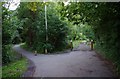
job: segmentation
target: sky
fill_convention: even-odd
[[[20,4],[20,0],[13,0],[13,3],[10,4],[9,9],[10,10],[15,10],[19,5]],[[8,6],[8,5],[7,4],[7,6]]]
[[[15,10],[19,6],[20,3],[20,1],[24,2],[23,0],[12,0],[13,1],[13,3],[11,3],[11,5],[10,5],[9,10]],[[120,0],[101,0],[103,2],[105,1],[106,2],[106,1],[109,2],[110,1],[110,2],[113,1],[113,2],[117,2],[120,1]],[[65,6],[69,4],[69,1],[71,1],[71,0],[64,0],[64,4],[65,4]],[[82,1],[82,0],[76,0],[76,1]],[[31,1],[34,1],[34,0],[31,0]],[[94,1],[94,0],[91,0],[91,1]],[[45,0],[46,2],[47,0]],[[89,2],[90,0],[88,0]],[[24,1],[27,1],[27,0]],[[48,0],[48,1],[50,1]],[[44,1],[44,0],[43,0]],[[87,1],[87,0],[86,1]],[[97,0],[96,0],[97,1]]]
[[[12,2],[10,6],[9,5],[9,10],[16,10],[16,9],[19,5],[20,4],[20,0],[13,0],[13,4]],[[69,1],[66,1],[64,2],[65,6],[68,5]]]

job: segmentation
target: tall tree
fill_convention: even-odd
[[[63,5],[61,5],[66,7],[62,7],[62,10],[61,8],[60,12],[63,17],[67,17],[69,21],[74,22],[74,24],[87,23],[89,23],[87,24],[93,27],[91,27],[94,33],[95,37],[96,45],[98,45],[97,47],[102,50],[103,53],[104,51],[105,56],[109,58],[116,63],[119,64],[118,62],[120,62],[120,49],[119,44],[120,46],[120,41],[118,41],[120,36],[120,34],[118,33],[120,29],[120,3],[104,3],[106,2],[100,3],[87,3],[75,2],[77,3],[73,2],[72,4],[72,2],[67,5],[68,6]],[[120,72],[120,66],[118,65],[117,65],[119,70]]]
[[[65,23],[61,21],[55,12],[54,6],[53,8],[54,3],[47,3],[39,2],[41,3],[37,2],[35,3],[31,2],[33,3],[21,3],[19,8],[18,9],[18,17],[21,21],[25,21],[23,22],[23,26],[24,30],[23,30],[25,41],[28,45],[29,46],[33,48],[35,50],[42,52],[44,52],[44,49],[47,48],[49,52],[60,49],[64,48],[65,47],[61,45],[65,45],[65,40],[67,32],[67,27]],[[45,3],[48,7],[47,8],[47,14],[46,12],[47,17],[48,31],[47,30],[48,38],[49,38],[47,42],[45,39],[46,39],[45,17],[45,11],[44,7]],[[34,10],[33,7],[30,7],[31,5],[33,6],[33,5],[37,7],[34,7]],[[35,38],[37,39],[34,39]]]

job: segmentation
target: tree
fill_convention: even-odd
[[[19,22],[16,16],[17,11],[16,13],[16,11],[11,11],[10,12],[9,7],[5,7],[4,5],[8,3],[3,3],[2,6],[2,62],[3,66],[5,64],[11,63],[10,62],[15,58],[13,57],[12,56],[11,44],[13,43],[14,38],[18,38],[19,40],[19,34],[17,29],[19,24]],[[14,41],[15,43],[16,41],[17,40]]]
[[[48,7],[47,10],[48,30],[47,34],[48,32],[48,41],[45,40],[46,36],[45,23],[45,19],[44,14],[45,16],[44,4],[46,4],[41,2],[39,3],[35,2],[37,3],[21,3],[19,8],[18,9],[18,19],[19,17],[20,21],[23,21],[23,27],[24,29],[22,33],[24,33],[24,35],[23,35],[25,39],[26,44],[34,50],[35,50],[39,51],[43,53],[45,48],[47,48],[49,52],[56,51],[54,50],[59,50],[65,48],[65,40],[67,33],[67,25],[59,19],[59,17],[55,12],[55,10],[53,6],[54,6],[54,4],[53,2],[51,6],[51,3],[46,3]],[[36,6],[33,10],[31,6],[32,5]]]
[[[60,10],[61,16],[68,18],[69,21],[74,22],[74,24],[82,24],[80,23],[86,24],[86,23],[91,26],[92,31],[93,29],[93,34],[95,37],[96,44],[99,49],[103,52],[104,52],[104,55],[108,58],[112,60],[113,62],[117,63],[118,69],[120,72],[120,67],[118,62],[120,62],[120,51],[119,44],[120,46],[120,41],[118,41],[120,36],[120,34],[118,33],[120,29],[120,3],[97,3],[99,2],[95,3],[82,3],[78,2],[74,3],[76,2],[71,3],[73,2],[69,3],[70,4],[66,6]],[[62,6],[64,6],[63,4]],[[87,26],[86,28],[88,28]]]

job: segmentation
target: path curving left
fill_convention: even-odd
[[[35,53],[29,52],[21,48],[20,49],[20,45],[16,45],[12,48],[19,53],[23,54],[25,56],[29,59],[34,63],[36,67],[35,72],[33,76],[34,77],[113,77],[115,76],[112,71],[112,69],[108,67],[105,63],[105,61],[100,59],[94,51],[84,50],[81,49],[89,49],[85,44],[81,44],[78,48],[80,50],[76,51],[70,51],[69,53],[57,54],[49,55],[39,54],[36,56],[33,54]]]
[[[20,48],[20,45],[15,45],[13,48],[13,50],[17,52],[23,56],[25,56],[28,60],[27,70],[20,76],[23,77],[33,77],[35,70],[36,67],[33,61],[31,60],[29,54],[28,56],[29,52],[25,51],[24,49]],[[32,55],[31,54],[31,56],[32,56]]]

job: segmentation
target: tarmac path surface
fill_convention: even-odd
[[[100,59],[94,51],[90,51],[90,50],[89,46],[88,46],[84,44],[80,44],[76,49],[73,49],[73,51],[69,51],[68,53],[56,54],[39,54],[36,56],[35,57],[34,53],[27,51],[21,48],[20,45],[16,45],[12,48],[19,53],[20,53],[25,56],[29,59],[34,63],[36,67],[33,77],[112,77],[114,76],[112,71],[111,68],[108,67],[105,63],[105,61]]]

